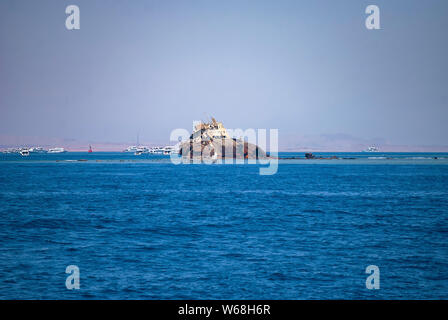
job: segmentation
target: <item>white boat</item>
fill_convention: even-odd
[[[157,146],[155,147],[150,148],[149,152],[153,154],[162,154],[164,152],[164,148],[162,147]]]
[[[163,154],[166,155],[171,155],[169,154],[173,153],[177,151],[177,146],[165,146],[163,149]]]
[[[67,151],[63,148],[57,147],[55,148],[50,148],[48,151],[48,153],[64,153]]]
[[[149,149],[150,150],[148,147],[142,146],[140,147],[139,147],[136,149],[135,150],[134,154],[136,155],[140,155],[145,153],[149,153]]]
[[[20,153],[20,150],[22,149],[14,148],[9,148],[5,150],[4,149],[3,153],[11,154],[12,153]]]
[[[378,148],[374,146],[372,146],[368,147],[365,151],[364,149],[363,152],[378,152],[379,150]]]
[[[33,147],[28,150],[31,153],[47,153],[47,150],[46,150],[41,147]]]
[[[21,149],[23,150],[19,150],[21,151],[19,152],[21,156],[29,156],[30,153],[28,149]]]
[[[138,148],[137,146],[130,146],[123,151],[124,152],[136,152]]]
[[[145,146],[130,146],[123,151],[124,152],[133,152],[135,154],[136,152],[143,153],[149,153],[150,150],[151,149]]]
[[[154,154],[159,154],[168,155],[178,150],[178,146],[168,146],[162,147],[156,146],[158,147],[153,147],[149,149],[149,153]]]

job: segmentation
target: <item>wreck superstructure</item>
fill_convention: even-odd
[[[194,130],[190,139],[196,141],[206,139],[229,139],[231,138],[227,132],[226,128],[223,126],[222,122],[218,122],[212,117],[210,122],[207,123],[201,122],[194,125]]]
[[[266,158],[266,152],[253,143],[247,142],[242,139],[237,139],[232,137],[222,123],[217,121],[212,117],[210,122],[199,122],[194,124],[193,131],[188,140],[183,142],[179,148],[179,153],[183,158],[198,159],[202,160],[209,159],[214,160],[227,158],[242,159],[253,159]]]

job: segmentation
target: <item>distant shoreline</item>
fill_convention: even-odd
[[[294,154],[298,153],[302,154],[307,153],[317,153],[315,154],[323,153],[327,154],[332,153],[347,153],[358,154],[373,155],[371,156],[378,155],[388,153],[422,153],[420,154],[429,153],[448,153],[448,149],[443,151],[438,150],[434,151],[433,150],[423,151],[415,151],[411,150],[407,151],[381,151],[375,152],[353,151],[329,151],[323,150],[325,151],[307,150],[299,150],[295,151],[287,150],[288,151],[282,150],[278,151],[278,153],[287,153]],[[115,150],[99,150],[97,151],[93,150],[93,154],[96,153],[113,153],[134,154],[131,152],[125,152],[122,150]],[[88,153],[88,150],[78,149],[71,149],[65,148],[66,152],[73,153]],[[3,154],[3,151],[5,151],[8,149],[0,149],[0,154]]]

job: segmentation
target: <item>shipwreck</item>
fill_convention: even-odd
[[[217,121],[212,117],[210,122],[200,122],[194,125],[193,131],[188,140],[182,142],[179,146],[179,154],[183,159],[207,160],[230,159],[264,159],[268,158],[266,152],[255,144],[244,140],[244,138],[238,138],[232,137],[222,123]]]

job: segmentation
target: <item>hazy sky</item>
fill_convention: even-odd
[[[394,144],[446,145],[448,134],[448,17],[448,1],[360,1],[277,1],[231,1],[227,0],[163,1],[60,0],[46,1],[0,0],[0,134],[68,138],[97,141],[134,141],[139,130],[141,141],[168,141],[171,130],[175,128],[191,129],[192,121],[214,116],[230,128],[278,128],[281,133],[304,135],[342,133],[365,139],[380,137]],[[377,4],[381,11],[381,30],[366,30],[364,9],[370,4]],[[74,3],[80,7],[81,29],[69,31],[65,27],[65,7]]]

